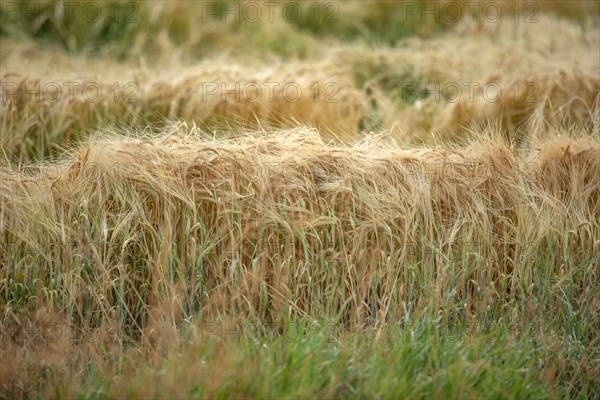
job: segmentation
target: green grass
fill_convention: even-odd
[[[531,337],[529,332],[517,332],[495,322],[489,327],[463,327],[450,330],[430,320],[422,320],[412,326],[390,326],[380,330],[370,330],[357,334],[342,333],[335,324],[313,324],[302,321],[290,322],[282,326],[282,332],[265,336],[254,335],[255,329],[214,324],[197,330],[192,340],[171,350],[155,365],[136,365],[137,356],[127,352],[109,361],[119,363],[119,372],[114,376],[91,368],[85,376],[76,396],[83,398],[110,398],[122,395],[140,397],[244,398],[303,398],[307,397],[342,398],[542,398],[570,396],[570,391],[556,391],[556,366],[555,352],[560,344],[555,338]],[[578,394],[579,398],[597,395],[592,387],[585,387]]]

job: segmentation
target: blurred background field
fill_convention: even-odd
[[[60,154],[66,143],[77,141],[99,125],[161,125],[166,119],[193,122],[207,128],[295,127],[299,124],[317,127],[326,137],[346,140],[385,130],[410,143],[435,143],[435,138],[460,140],[462,128],[496,123],[518,144],[549,126],[580,124],[590,128],[600,82],[598,75],[598,2],[525,2],[505,1],[484,3],[400,1],[300,2],[261,3],[257,2],[28,2],[4,2],[2,8],[2,73],[4,108],[2,123],[5,149],[18,159]],[[297,102],[293,101],[298,88],[302,94]],[[39,87],[38,95],[27,94]]]
[[[505,1],[102,1],[1,1],[0,6],[0,303],[1,339],[0,397],[375,397],[509,397],[600,398],[600,350],[600,1]]]

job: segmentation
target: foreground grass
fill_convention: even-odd
[[[124,363],[123,372],[116,377],[92,371],[86,378],[80,390],[84,397],[113,397],[123,393],[136,397],[218,397],[299,398],[310,397],[391,398],[400,396],[414,398],[529,398],[550,397],[556,394],[551,384],[555,377],[551,357],[551,348],[538,345],[526,337],[517,339],[503,331],[481,333],[471,337],[461,331],[447,337],[432,328],[420,327],[410,331],[391,328],[378,332],[366,332],[362,335],[346,334],[336,337],[335,330],[324,332],[314,328],[304,331],[290,324],[290,328],[284,335],[268,340],[242,336],[237,343],[221,343],[210,337],[193,342],[169,354],[164,361],[153,367],[140,369],[133,366],[130,359]],[[586,388],[580,395],[589,395],[591,388]],[[236,341],[234,335],[230,332],[228,341]]]
[[[3,396],[12,397],[22,393],[60,398],[112,398],[116,397],[155,398],[173,397],[182,398],[302,398],[306,397],[383,398],[591,398],[598,397],[597,349],[586,348],[591,351],[582,356],[579,338],[562,336],[548,325],[542,332],[531,327],[524,331],[508,324],[491,321],[489,327],[459,324],[449,328],[433,318],[423,318],[412,323],[348,333],[335,324],[300,321],[288,322],[279,329],[261,333],[258,325],[249,323],[243,326],[208,324],[197,325],[182,335],[189,339],[163,337],[154,343],[134,347],[87,341],[70,344],[61,337],[54,337],[52,344],[30,338],[17,354],[4,358],[10,362],[18,361],[24,351],[38,351],[37,359],[19,365],[29,369],[29,381],[7,380],[3,385]],[[35,372],[36,362],[45,366]],[[62,358],[56,355],[64,350]]]
[[[205,132],[179,125],[163,136],[124,137],[113,135],[91,141],[60,162],[26,168],[4,167],[0,203],[2,221],[1,295],[5,345],[2,349],[4,391],[7,397],[38,395],[53,386],[56,395],[129,393],[133,397],[172,395],[207,396],[394,396],[406,393],[418,397],[438,396],[593,397],[598,395],[599,288],[600,144],[593,135],[571,132],[532,145],[531,149],[511,149],[499,137],[452,150],[405,149],[379,136],[350,147],[326,145],[314,130],[248,133],[244,139],[210,139]],[[312,342],[313,335],[334,339]]]

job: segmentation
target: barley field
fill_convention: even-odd
[[[0,398],[511,398],[600,399],[600,1],[453,0],[277,1],[0,1]]]

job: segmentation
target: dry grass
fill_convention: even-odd
[[[531,136],[542,135],[557,126],[565,126],[578,125],[578,129],[589,132],[596,136],[600,134],[600,125],[597,117],[600,113],[600,79],[597,74],[573,70],[539,76],[535,75],[506,83],[489,80],[482,87],[489,88],[489,95],[480,90],[475,91],[476,101],[469,101],[467,96],[446,109],[435,123],[433,129],[437,131],[459,133],[466,127],[472,128],[485,123],[497,123],[518,146],[532,140]]]
[[[84,340],[88,331],[108,342],[134,339],[155,350],[178,341],[178,326],[189,320],[197,324],[222,320],[236,327],[248,321],[268,327],[292,319],[327,320],[354,330],[404,323],[432,312],[449,322],[457,318],[484,325],[490,311],[513,307],[531,296],[539,276],[552,277],[556,295],[563,289],[578,295],[570,300],[579,304],[597,300],[585,285],[595,285],[594,271],[597,265],[600,210],[600,143],[589,138],[560,138],[536,144],[528,155],[515,154],[500,139],[474,144],[463,150],[403,149],[376,137],[348,148],[325,145],[316,131],[294,130],[272,135],[258,132],[233,141],[211,140],[196,129],[181,125],[159,138],[97,138],[77,150],[60,164],[40,166],[33,171],[3,170],[0,204],[2,219],[2,294],[5,323],[20,319],[18,309],[44,305],[49,312],[63,312],[69,324],[68,342]],[[47,362],[53,371],[78,360],[45,354],[40,365],[24,361],[29,357],[8,346],[3,355],[35,371],[43,371]],[[542,304],[525,306],[517,323],[522,324],[543,308],[562,315],[562,297],[551,295]],[[13,382],[23,382],[30,373],[7,367],[2,373]],[[597,316],[586,324],[598,326]],[[18,393],[25,389],[11,386]]]
[[[600,380],[598,266],[600,262],[600,42],[598,2],[499,2],[506,17],[494,24],[484,19],[435,22],[439,11],[422,20],[401,14],[403,5],[439,7],[466,2],[317,2],[318,7],[337,6],[337,24],[324,26],[306,18],[297,21],[223,22],[213,15],[204,24],[197,2],[131,2],[139,11],[135,25],[111,18],[95,21],[12,18],[0,28],[1,105],[0,118],[0,398],[60,397],[397,397],[400,392],[409,397],[597,397]],[[514,23],[510,10],[532,4],[539,10],[537,23]],[[430,93],[406,88],[423,84],[458,85],[464,89],[457,102],[451,92]],[[494,83],[504,94],[496,101],[486,101],[480,87]],[[81,90],[86,81],[102,89],[103,96],[93,103]],[[252,344],[230,339],[249,324],[254,327]],[[284,326],[296,323],[302,333],[298,341],[289,341]],[[286,84],[297,84],[302,93],[296,102],[283,89]],[[473,100],[468,98],[465,83],[477,83]],[[333,337],[331,341],[307,341],[314,334]],[[207,327],[226,329],[206,340]],[[65,82],[79,82],[69,99]],[[35,88],[33,93],[12,90],[13,85]],[[43,3],[15,2],[25,10]]]
[[[324,137],[355,138],[360,120],[364,111],[365,103],[361,93],[354,89],[347,73],[341,69],[337,71],[326,65],[306,65],[299,64],[262,69],[214,66],[179,74],[175,77],[158,79],[150,83],[143,102],[152,110],[171,119],[181,118],[207,124],[223,122],[224,117],[247,127],[259,125],[265,128],[283,126],[305,125],[318,128]]]
[[[179,295],[181,312],[202,303],[202,314],[211,317],[229,313],[275,321],[278,317],[336,316],[353,325],[371,320],[383,323],[404,309],[399,305],[409,302],[399,266],[409,263],[423,263],[432,269],[417,286],[426,293],[435,284],[449,285],[441,278],[466,246],[474,246],[485,258],[472,265],[479,286],[496,288],[500,296],[519,296],[513,280],[537,253],[545,240],[564,242],[552,232],[574,232],[580,241],[568,253],[580,263],[591,262],[600,218],[600,147],[595,139],[559,139],[538,145],[526,156],[517,155],[500,141],[474,145],[464,150],[404,150],[381,141],[364,142],[352,148],[326,146],[315,132],[297,130],[274,136],[256,136],[233,142],[210,141],[180,127],[168,136],[155,139],[98,139],[74,153],[60,166],[41,167],[29,177],[4,169],[2,186],[3,243],[15,246],[6,253],[3,296],[8,305],[19,284],[27,291],[19,295],[19,303],[36,293],[38,285],[56,274],[59,265],[63,273],[56,285],[70,290],[49,293],[42,298],[86,320],[86,315],[97,315],[94,324],[112,320],[108,313],[123,300],[114,296],[119,281],[127,287],[137,326],[144,326],[149,307],[160,305],[164,296]],[[38,255],[31,265],[25,258],[16,272],[8,268],[12,256],[30,252]],[[472,300],[463,278],[454,288],[470,305]],[[137,280],[147,283],[147,295],[136,293]],[[30,271],[33,266],[46,277],[35,283]],[[192,279],[201,267],[204,282],[195,286]],[[563,260],[558,257],[552,266],[558,274]],[[499,278],[511,277],[501,289]]]
[[[2,141],[4,150],[13,159],[27,159],[33,155],[49,156],[71,143],[85,137],[89,131],[103,122],[134,124],[163,124],[166,119],[179,119],[207,126],[227,126],[240,129],[259,126],[265,128],[302,125],[318,128],[325,137],[346,140],[356,137],[359,123],[366,105],[361,93],[353,88],[347,74],[342,70],[332,70],[326,66],[297,64],[293,66],[246,68],[231,66],[226,68],[204,65],[164,76],[149,78],[147,71],[129,72],[130,81],[98,79],[100,71],[85,78],[75,75],[52,78],[33,77],[13,72],[3,73],[1,83],[3,88]]]
[[[363,132],[386,130],[421,143],[435,143],[441,139],[462,140],[464,128],[477,129],[488,122],[498,126],[519,146],[551,126],[569,128],[574,122],[592,131],[598,128],[594,120],[597,104],[600,38],[594,18],[575,24],[567,19],[536,13],[536,23],[515,23],[510,17],[495,23],[457,23],[446,34],[426,39],[415,37],[404,40],[401,45],[374,51],[360,42],[349,44],[325,41],[321,46],[311,45],[319,51],[319,62],[293,60],[283,63],[276,59],[270,63],[237,59],[228,54],[212,56],[202,62],[188,61],[184,46],[165,45],[160,57],[128,55],[121,66],[100,59],[67,56],[55,49],[3,39],[2,84],[12,89],[3,91],[2,143],[13,159],[29,159],[35,156],[54,156],[99,125],[109,124],[143,126],[149,123],[162,125],[165,118],[195,122],[209,129],[227,126],[229,130],[304,126],[317,127],[328,138],[351,142]],[[171,12],[194,14],[203,10],[179,10],[189,4],[151,2],[157,10],[139,16],[160,15],[167,26]],[[339,9],[339,22],[332,26],[341,31],[360,3],[352,2]],[[82,96],[81,89],[86,82],[100,88],[104,96],[93,102]],[[370,12],[380,16],[391,3],[373,3]],[[28,91],[37,87],[36,93],[26,95],[19,89],[14,95],[12,88],[24,83]],[[64,82],[78,82],[72,99]],[[63,92],[56,102],[44,100],[55,98],[56,83]],[[219,29],[234,29],[227,23],[217,22]],[[585,2],[573,9],[582,9],[592,6]],[[467,84],[475,84],[472,99]],[[510,15],[511,2],[504,13]],[[87,71],[73,75],[73,70]],[[96,95],[93,87],[87,94]],[[280,26],[274,22],[270,29]]]
[[[351,67],[357,86],[362,87],[372,107],[367,113],[367,117],[379,122],[375,129],[391,130],[395,136],[421,143],[445,145],[447,141],[462,141],[465,130],[477,129],[487,124],[503,130],[506,137],[512,139],[515,144],[523,145],[533,136],[542,134],[552,127],[561,126],[566,129],[574,123],[594,133],[598,128],[595,117],[598,113],[600,34],[593,22],[582,27],[559,18],[539,15],[539,22],[530,24],[515,24],[512,20],[490,24],[457,26],[454,30],[444,35],[430,39],[410,38],[393,48],[383,48],[375,51],[357,46],[346,46],[337,50],[333,61]]]

